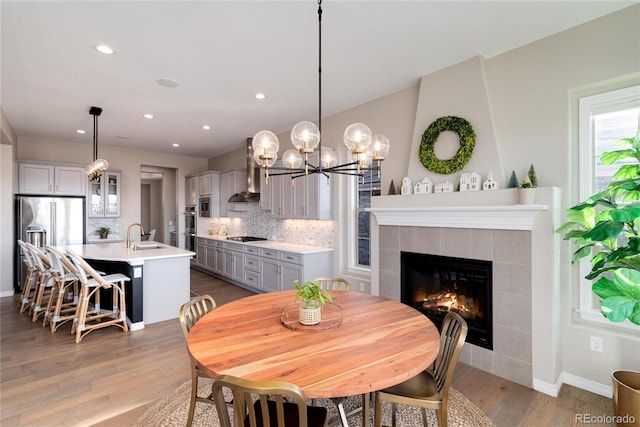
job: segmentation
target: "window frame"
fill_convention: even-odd
[[[595,192],[594,185],[595,167],[594,124],[593,118],[594,115],[617,111],[640,106],[640,84],[635,84],[619,89],[605,90],[595,94],[589,94],[578,97],[578,125],[579,161],[578,178],[579,196],[580,200],[585,200]],[[579,261],[580,284],[578,313],[581,319],[609,326],[627,329],[633,329],[638,328],[627,320],[619,323],[612,323],[601,314],[597,297],[592,291],[593,280],[588,280],[584,277],[591,271],[590,259],[584,258]]]

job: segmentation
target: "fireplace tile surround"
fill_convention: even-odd
[[[541,389],[556,382],[558,377],[558,361],[554,324],[557,319],[557,301],[549,300],[557,286],[554,262],[558,239],[553,232],[559,190],[551,187],[538,197],[545,204],[525,206],[516,205],[515,189],[476,193],[471,195],[456,193],[446,195],[392,196],[385,196],[372,201],[371,211],[375,219],[372,234],[372,292],[388,298],[400,300],[401,251],[493,261],[493,351],[466,343],[461,356],[462,362],[534,389]]]
[[[381,226],[380,231],[379,259],[380,295],[392,299],[400,300],[400,251],[493,261],[494,350],[490,351],[474,345],[466,344],[460,359],[462,362],[530,387],[532,386],[531,368],[531,264],[530,260],[531,248],[531,232],[515,230],[485,230],[433,227]]]

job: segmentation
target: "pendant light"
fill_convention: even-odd
[[[361,123],[354,123],[346,128],[343,138],[345,146],[350,150],[353,161],[338,165],[335,151],[331,148],[323,148],[321,140],[322,97],[321,84],[321,46],[322,0],[318,0],[318,109],[318,126],[312,122],[304,121],[297,123],[291,131],[291,138],[294,148],[285,151],[281,158],[283,166],[273,166],[278,157],[279,142],[277,136],[269,130],[261,130],[254,135],[252,143],[255,162],[265,170],[266,183],[268,184],[269,170],[277,171],[270,175],[290,175],[294,178],[316,174],[321,174],[329,178],[329,174],[333,173],[362,176],[367,171],[375,171],[380,176],[381,163],[389,152],[390,144],[388,139],[383,135],[373,135],[369,127]],[[317,166],[310,164],[307,156],[315,151],[319,153]]]
[[[98,158],[98,118],[102,112],[102,109],[98,107],[92,106],[89,112],[93,117],[93,161],[86,166],[86,172],[88,177],[91,182],[99,182],[102,172],[108,169],[108,163],[106,160]]]

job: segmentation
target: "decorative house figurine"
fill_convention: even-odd
[[[426,177],[416,184],[414,188],[414,194],[425,194],[432,193],[433,189],[433,184],[431,180],[427,177]]]
[[[494,175],[490,172],[489,171],[487,180],[483,182],[483,190],[496,190],[499,188],[497,183],[494,179],[493,176]]]
[[[469,173],[462,173],[460,179],[460,191],[476,191],[480,190],[481,178],[479,174],[475,172],[471,172]]]
[[[401,191],[401,195],[413,194],[412,193],[412,186],[411,179],[408,177],[404,177],[402,181]]]
[[[451,192],[455,191],[454,190],[453,182],[452,184],[449,180],[444,183],[439,183],[435,185],[434,190],[435,193],[440,193]]]

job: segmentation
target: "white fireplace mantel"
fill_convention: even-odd
[[[443,193],[433,194],[382,196],[372,198],[372,207],[366,210],[375,215],[378,225],[462,228],[520,230],[533,230],[536,215],[540,212],[548,209],[548,205],[536,204],[523,205],[516,203],[517,196],[516,189],[507,189],[494,191]]]
[[[371,208],[367,210],[374,214],[379,225],[414,226],[433,227],[492,229],[517,230],[533,230],[535,217],[540,211],[549,209],[546,205],[536,205],[486,206],[442,207],[385,208]]]

